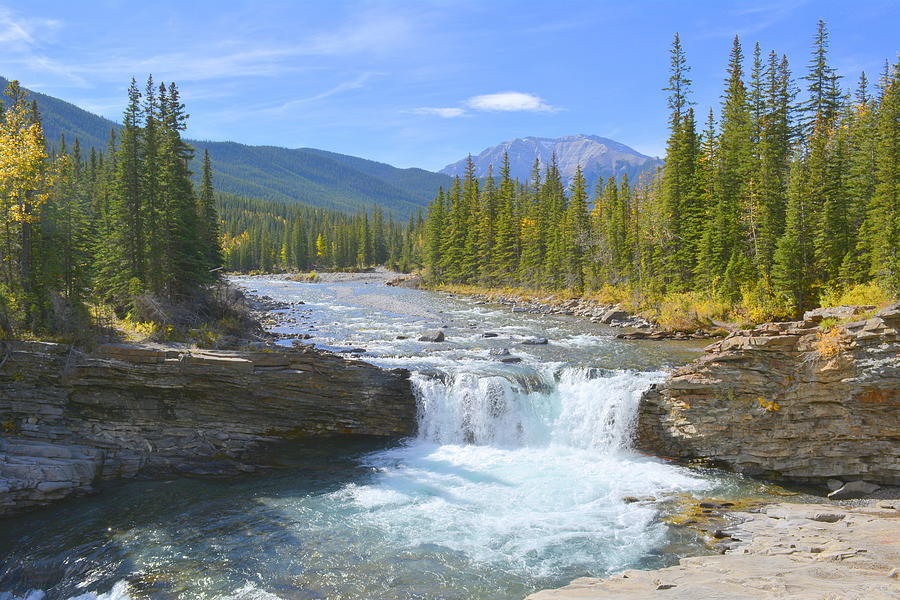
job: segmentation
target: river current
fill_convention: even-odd
[[[660,520],[679,495],[745,495],[753,484],[715,471],[680,467],[633,451],[630,444],[639,397],[648,386],[665,378],[665,371],[697,357],[699,345],[680,342],[629,342],[614,339],[615,329],[564,316],[531,315],[444,294],[384,287],[378,280],[307,284],[268,278],[236,278],[238,285],[292,305],[280,311],[286,320],[275,331],[333,350],[366,349],[361,358],[380,366],[409,368],[419,404],[419,433],[413,438],[397,440],[324,440],[279,449],[272,458],[282,466],[268,474],[215,480],[136,481],[103,485],[96,496],[74,500],[0,524],[0,600],[115,600],[128,598],[277,600],[310,599],[518,599],[537,589],[560,586],[579,576],[602,576],[624,568],[653,568],[673,563],[681,555],[702,551],[691,539]],[[420,335],[439,329],[447,336],[443,343],[419,342]],[[627,502],[628,497],[653,497],[656,502]],[[549,344],[525,344],[534,337],[546,337]]]

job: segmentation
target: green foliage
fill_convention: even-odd
[[[221,216],[224,269],[234,272],[279,272],[304,271],[314,268],[324,270],[363,269],[382,264],[406,272],[420,265],[420,256],[428,257],[421,232],[424,226],[421,219],[413,219],[405,225],[384,216],[378,207],[352,215],[308,206],[236,197],[228,194],[216,194],[216,214]]]
[[[3,188],[3,209],[0,213],[0,246],[3,250],[4,277],[0,310],[0,327],[6,332],[53,334],[69,339],[85,334],[90,321],[84,302],[110,302],[121,314],[132,307],[135,299],[148,293],[160,301],[176,303],[197,295],[204,286],[216,280],[215,269],[221,264],[218,227],[208,163],[200,195],[196,195],[187,165],[194,151],[180,138],[186,118],[176,85],[161,86],[157,92],[151,78],[143,95],[132,80],[120,138],[112,134],[106,152],[84,155],[78,138],[70,148],[62,136],[52,156],[42,152],[32,153],[35,162],[29,168],[28,177],[20,176]],[[25,112],[25,93],[14,81],[9,91],[15,110],[4,112],[4,126],[13,123],[6,117],[27,114],[28,128],[3,128],[11,136],[4,147],[27,146],[36,133],[41,150],[44,145],[40,115],[33,106]],[[4,173],[16,174],[15,164],[4,157]],[[20,191],[29,202],[13,202]],[[15,264],[19,266],[17,273],[8,267]]]
[[[882,302],[900,289],[900,61],[881,78],[879,99],[871,99],[863,76],[854,102],[845,96],[828,61],[828,31],[820,21],[814,42],[804,101],[799,102],[786,57],[755,47],[747,81],[741,41],[735,36],[730,54],[718,126],[712,109],[704,133],[697,134],[684,47],[676,34],[671,51],[671,75],[668,82],[669,136],[665,166],[661,172],[636,182],[611,177],[589,194],[578,175],[566,194],[555,165],[536,164],[527,183],[509,181],[507,165],[501,165],[499,186],[490,178],[479,191],[470,176],[433,200],[424,228],[425,265],[432,281],[446,284],[499,285],[610,295],[609,290],[630,290],[618,302],[651,307],[671,328],[688,329],[705,323],[691,314],[686,302],[703,303],[705,316],[748,322],[795,316],[851,288],[858,291],[847,299]],[[644,300],[629,302],[629,294]]]

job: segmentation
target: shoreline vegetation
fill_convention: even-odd
[[[402,231],[375,212],[361,214],[332,231],[301,235],[306,225],[260,209],[253,213],[253,233],[242,238],[240,261],[229,254],[229,268],[245,271],[360,269],[378,263],[421,274],[425,287],[534,301],[542,298],[576,298],[613,306],[658,325],[661,332],[718,334],[767,322],[795,319],[810,309],[843,305],[887,306],[900,292],[900,134],[900,62],[888,63],[872,84],[864,72],[855,86],[848,86],[829,62],[829,33],[824,22],[819,21],[804,75],[796,76],[786,56],[754,46],[749,57],[736,35],[727,62],[721,105],[704,119],[694,112],[687,52],[676,34],[671,47],[668,90],[669,134],[664,167],[633,182],[622,176],[589,183],[579,168],[568,182],[554,160],[547,164],[536,161],[527,181],[511,178],[508,156],[485,173],[478,172],[470,156],[463,176],[457,176],[449,189],[440,189],[424,215],[411,219]]]

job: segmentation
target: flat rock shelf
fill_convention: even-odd
[[[259,451],[283,439],[337,435],[404,436],[415,431],[416,407],[406,371],[390,371],[311,348],[258,351],[202,351],[172,346],[108,344],[87,355],[67,345],[36,342],[7,342],[0,346],[0,356],[6,356],[0,376],[0,516],[43,505],[71,495],[89,492],[96,481],[146,475],[223,475],[257,470]]]
[[[581,578],[560,589],[542,591],[528,596],[528,600],[631,600],[637,598],[664,598],[670,600],[738,600],[789,599],[796,600],[847,599],[886,600],[900,597],[897,566],[900,562],[900,514],[895,501],[868,501],[858,508],[829,505],[780,503],[767,506],[756,513],[732,513],[733,525],[723,532],[740,541],[723,555],[682,558],[678,565],[657,570],[628,570],[604,579]]]

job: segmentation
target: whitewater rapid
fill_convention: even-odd
[[[292,597],[286,590],[302,590],[309,598],[448,598],[511,599],[585,575],[602,576],[627,567],[658,566],[675,560],[664,551],[672,539],[655,503],[627,501],[629,496],[664,500],[713,488],[720,483],[709,476],[633,452],[632,439],[641,393],[664,378],[665,354],[619,343],[608,333],[577,322],[510,315],[504,311],[409,290],[391,290],[419,307],[412,316],[354,305],[354,293],[372,295],[371,288],[246,280],[261,292],[283,301],[304,301],[285,312],[298,318],[278,330],[286,334],[314,333],[317,344],[327,348],[366,347],[365,359],[384,367],[407,367],[418,402],[418,435],[353,457],[352,477],[333,477],[317,489],[282,476],[261,489],[248,482],[219,489],[223,506],[205,507],[209,493],[190,481],[179,485],[197,498],[195,508],[172,514],[165,530],[161,525],[132,523],[91,534],[127,553],[127,560],[99,566],[94,575],[55,589],[14,594],[0,590],[0,600],[125,600],[147,573],[166,572],[181,582],[172,592],[153,591],[154,597],[257,600]],[[444,320],[448,343],[419,343],[417,336],[436,327],[435,315]],[[505,347],[522,362],[501,364],[490,350]],[[536,333],[551,339],[546,346],[523,346],[520,341]],[[93,590],[78,594],[63,591],[81,587]],[[488,328],[498,335],[487,339],[480,334]]]

